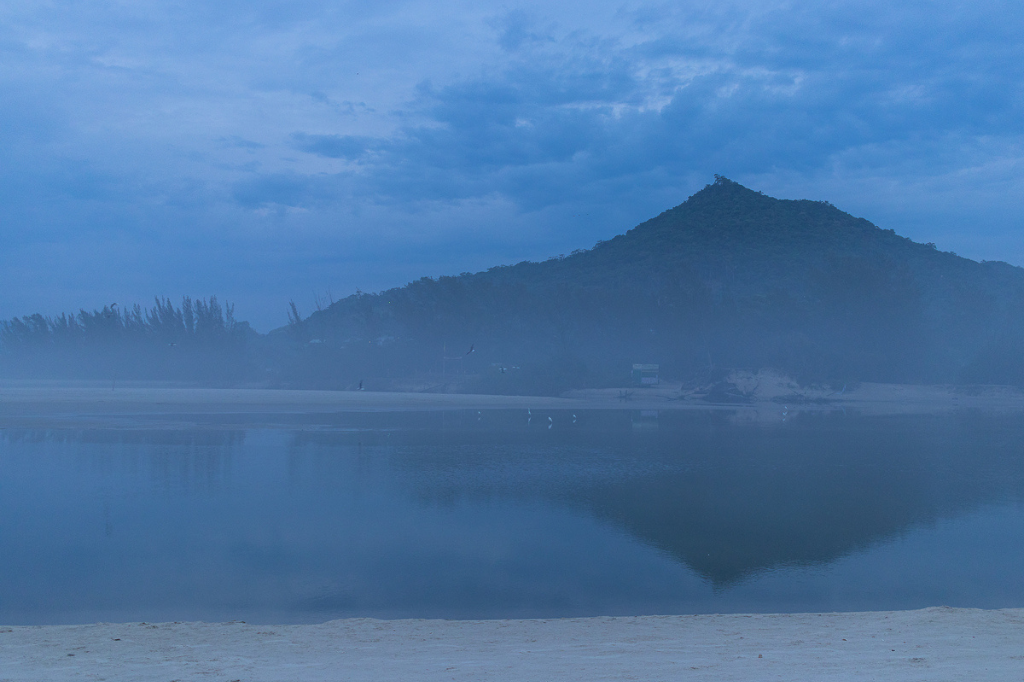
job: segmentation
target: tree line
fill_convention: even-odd
[[[9,378],[147,379],[229,381],[251,377],[254,365],[250,347],[256,334],[245,321],[236,321],[232,304],[221,305],[216,296],[197,298],[184,296],[178,307],[168,298],[156,297],[152,307],[144,308],[137,304],[126,308],[113,303],[91,311],[83,310],[51,317],[36,314],[0,321],[0,368]]]
[[[776,200],[720,177],[685,203],[595,247],[541,262],[525,262],[457,276],[419,279],[403,287],[320,301],[308,317],[292,302],[286,326],[262,336],[234,319],[232,307],[211,299],[183,298],[180,307],[158,297],[151,308],[111,306],[52,318],[35,315],[0,322],[0,368],[6,376],[108,378],[112,376],[329,389],[456,390],[492,393],[555,394],[570,388],[624,386],[632,363],[658,363],[665,379],[707,381],[724,370],[773,368],[806,383],[842,385],[856,381],[1024,384],[1024,270],[1004,263],[976,262],[914,242],[821,202]]]

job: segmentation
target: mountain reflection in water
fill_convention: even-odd
[[[538,498],[585,509],[595,516],[612,521],[642,541],[667,552],[721,588],[767,568],[828,562],[915,526],[954,516],[991,502],[1020,502],[1024,495],[1024,422],[1017,418],[998,419],[933,417],[848,418],[841,414],[803,415],[799,423],[737,426],[726,412],[661,412],[657,430],[649,428],[652,416],[614,412],[589,416],[585,425],[559,414],[563,431],[544,434],[543,445],[506,419],[501,430],[494,422],[483,428],[471,419],[457,419],[445,429],[391,432],[389,460],[423,501],[448,502],[461,498]],[[336,434],[297,433],[295,443],[325,445],[339,440]],[[534,418],[544,426],[547,413]]]
[[[730,412],[559,412],[466,411],[291,417],[284,429],[266,430],[242,418],[230,428],[4,431],[0,448],[0,622],[71,622],[77,619],[238,618],[297,621],[346,616],[495,617],[926,606],[930,600],[976,606],[1024,606],[1024,589],[1013,570],[1024,533],[1024,420],[1019,416],[852,417],[841,414],[804,414],[785,422],[740,424]],[[950,540],[967,531],[937,527],[982,513],[994,540]],[[844,557],[861,561],[857,581],[842,574]],[[892,578],[894,561],[908,572],[905,579]],[[882,598],[870,591],[882,583],[892,587]]]

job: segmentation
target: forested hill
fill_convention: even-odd
[[[632,363],[659,363],[663,379],[711,381],[728,369],[778,369],[806,383],[844,384],[857,381],[1024,384],[1024,269],[997,262],[976,262],[906,239],[822,202],[776,200],[720,177],[686,202],[610,240],[565,256],[450,277],[426,278],[377,294],[356,293],[303,319],[293,305],[291,324],[262,337],[215,300],[183,298],[180,308],[161,298],[150,308],[109,306],[54,318],[33,315],[0,322],[0,378],[170,379],[225,385],[245,384],[345,389],[455,390],[506,393],[557,393],[573,387],[627,386]]]
[[[777,200],[718,176],[716,181],[676,207],[594,248],[538,263],[527,262],[454,277],[426,278],[386,292],[351,296],[271,334],[273,348],[283,349],[276,371],[303,385],[344,386],[361,379],[443,375],[472,383],[467,388],[500,392],[555,391],[574,386],[623,385],[633,362],[659,363],[663,376],[685,380],[706,377],[725,368],[776,368],[809,382],[893,381],[1023,383],[1024,270],[999,262],[975,262],[902,237],[843,212],[826,202]]]

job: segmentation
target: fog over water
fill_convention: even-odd
[[[807,415],[785,423],[739,426],[728,413],[585,412],[458,411],[294,417],[291,429],[228,429],[4,430],[0,446],[0,621],[7,623],[242,619],[257,622],[315,622],[344,616],[491,618],[747,611],[885,610],[942,604],[993,608],[1024,605],[1019,573],[1024,536],[1024,424],[1019,417],[854,417],[841,414]]]

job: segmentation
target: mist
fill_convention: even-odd
[[[660,381],[692,386],[721,384],[730,371],[776,371],[802,385],[840,387],[861,382],[936,384],[1024,384],[1024,323],[1019,313],[1024,302],[1024,270],[1001,262],[976,262],[900,236],[821,201],[777,200],[720,176],[682,204],[614,238],[568,254],[455,276],[423,277],[403,287],[333,299],[328,293],[317,298],[309,312],[290,302],[287,325],[259,335],[216,298],[156,299],[152,307],[123,309],[115,303],[90,312],[47,318],[37,314],[4,322],[0,329],[4,373],[11,378],[180,381],[201,385],[241,385],[298,388],[557,395],[572,389],[631,387],[633,364],[657,364]]]

